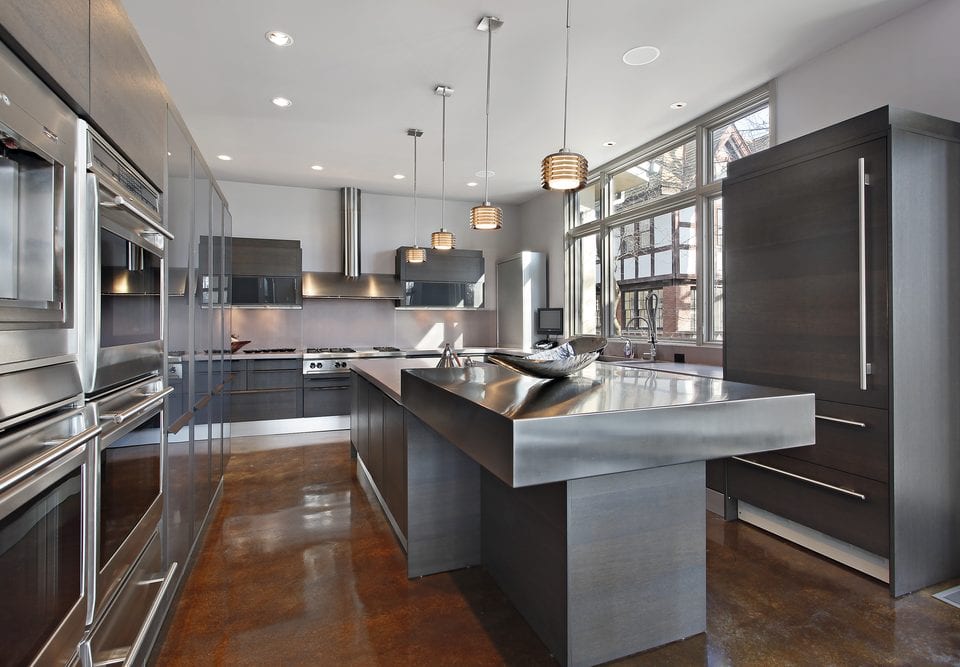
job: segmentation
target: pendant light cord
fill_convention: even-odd
[[[561,151],[566,151],[567,139],[567,118],[568,96],[569,64],[570,23],[570,0],[567,0],[566,7],[566,39],[565,62],[564,100],[563,131],[563,141]]]
[[[490,19],[487,30],[488,34],[488,47],[487,62],[486,85],[486,118],[485,135],[484,176],[485,180],[484,187],[484,205],[489,207],[489,170],[488,166],[489,158],[489,129],[490,107],[491,75],[492,41],[492,35],[494,28],[492,19]]]
[[[440,231],[444,231],[445,188],[445,118],[446,102],[447,96],[445,92],[441,95],[442,101],[442,130],[441,153],[441,161],[442,165],[441,174],[441,218]]]
[[[418,244],[417,240],[418,228],[418,213],[417,190],[417,142],[418,138],[415,133],[413,137],[414,141],[414,164],[413,183],[414,199],[413,203],[414,211],[415,235],[415,248]]]

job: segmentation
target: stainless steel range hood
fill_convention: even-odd
[[[302,284],[303,298],[375,299],[398,300],[403,299],[403,286],[394,274],[361,274],[360,255],[360,233],[361,219],[360,190],[356,188],[341,188],[341,215],[343,226],[343,249],[344,269],[343,273],[329,272],[304,272]]]

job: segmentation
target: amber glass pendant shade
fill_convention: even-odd
[[[544,190],[576,190],[585,186],[588,172],[588,164],[586,158],[580,154],[562,150],[545,157],[542,162],[541,175],[541,185]]]
[[[442,229],[431,234],[431,245],[433,249],[440,250],[449,250],[455,248],[455,235],[448,231]]]
[[[417,246],[411,248],[407,248],[405,252],[405,258],[407,263],[424,263],[426,259],[426,254],[425,249]]]
[[[485,204],[476,206],[471,209],[470,220],[471,229],[482,230],[496,230],[502,228],[502,211],[499,207],[493,206],[486,202]]]

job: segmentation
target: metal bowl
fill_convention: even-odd
[[[525,357],[519,357],[502,354],[492,354],[487,357],[491,362],[527,375],[543,378],[561,378],[570,376],[593,363],[607,343],[606,338],[595,336],[583,336],[570,339],[556,348],[541,351]]]

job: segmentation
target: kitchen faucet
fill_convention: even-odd
[[[646,302],[646,316],[638,315],[626,321],[622,329],[628,329],[631,323],[639,324],[641,322],[645,324],[650,336],[649,342],[650,348],[648,354],[651,361],[656,360],[657,346],[657,336],[655,324],[659,301],[659,297],[652,292],[647,295]]]

